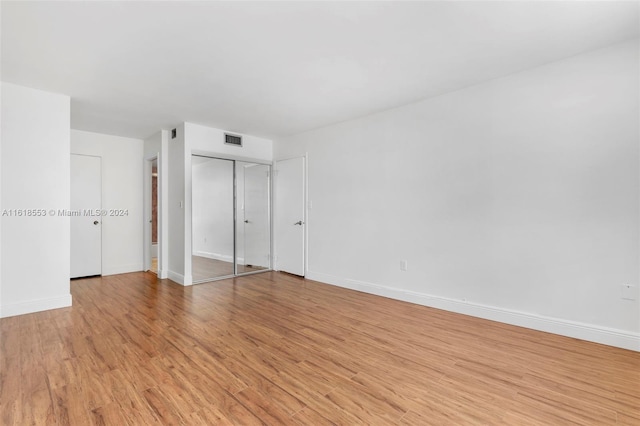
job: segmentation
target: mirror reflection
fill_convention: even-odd
[[[237,215],[238,219],[236,227],[237,259],[238,273],[251,272],[270,268],[270,221],[269,206],[270,166],[261,164],[238,162],[236,166],[237,208]]]
[[[234,274],[234,230],[233,191],[234,187],[233,178],[234,161],[196,156],[192,156],[192,274],[193,282],[200,282]]]

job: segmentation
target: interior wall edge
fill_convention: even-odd
[[[526,312],[522,312],[491,306],[437,296],[429,294],[394,288],[372,283],[339,277],[319,272],[308,271],[306,277],[308,279],[353,290],[452,312],[527,328],[606,345],[640,352],[640,333],[637,333],[590,324],[548,317]]]

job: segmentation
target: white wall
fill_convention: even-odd
[[[1,178],[2,214],[0,316],[4,317],[69,306],[72,302],[69,283],[70,265],[70,223],[68,217],[51,214],[51,210],[70,209],[70,158],[69,154],[70,136],[70,99],[66,96],[45,92],[2,82],[1,129]],[[45,212],[47,216],[36,217],[4,215],[5,211],[14,209],[40,209]]]
[[[185,123],[185,134],[189,145],[190,153],[197,154],[217,155],[223,158],[231,158],[239,160],[260,160],[269,162],[273,159],[272,141],[267,139],[241,134],[244,146],[240,147],[224,144],[224,130],[207,127],[191,123]]]
[[[162,279],[168,278],[169,250],[168,237],[169,233],[168,206],[168,188],[169,184],[168,175],[169,162],[168,153],[168,131],[162,130],[145,139],[143,143],[144,159],[147,160],[156,157],[157,159],[159,208],[158,213],[158,224],[159,252],[157,253],[159,270],[158,271],[158,277]],[[148,221],[151,214],[151,181],[145,182],[144,191],[144,201],[148,207],[149,211],[143,220],[144,233],[151,232],[151,227]],[[150,239],[152,237],[145,234],[144,238]]]
[[[191,239],[185,232],[186,210],[185,195],[185,181],[187,173],[190,177],[190,155],[185,155],[184,124],[176,128],[177,133],[176,138],[168,140],[168,212],[168,236],[169,254],[168,277],[172,280],[183,285],[191,285],[192,281],[191,274],[191,261],[186,257],[192,254],[184,248],[190,247]],[[188,237],[189,241],[188,246],[185,241]],[[189,168],[184,164],[189,161]],[[188,215],[192,214],[189,209]]]
[[[102,158],[102,209],[108,211],[112,209],[123,209],[129,211],[127,216],[104,216],[102,222],[102,275],[109,275],[143,270],[143,228],[142,224],[143,212],[143,144],[142,140],[75,130],[71,130],[71,153],[98,156]]]
[[[308,278],[456,311],[609,344],[640,350],[640,302],[621,299],[621,283],[639,284],[639,174],[638,41],[599,50],[399,108],[276,141],[275,159],[308,153],[308,188],[312,208],[308,213]],[[399,271],[400,260],[408,260],[408,272]]]

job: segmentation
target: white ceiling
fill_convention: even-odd
[[[236,2],[1,2],[2,27],[1,80],[72,96],[72,128],[116,135],[143,138],[184,121],[265,137],[284,136],[380,111],[505,75],[638,36],[639,32],[638,2],[593,2],[571,1],[541,2]]]

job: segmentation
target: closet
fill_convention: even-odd
[[[266,164],[192,155],[192,274],[193,284],[241,275],[263,272],[271,269],[271,211],[270,190],[271,166]]]

